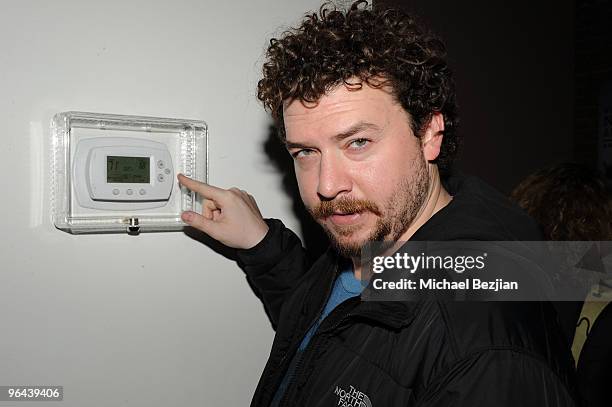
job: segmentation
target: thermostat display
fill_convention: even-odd
[[[125,210],[154,208],[164,206],[171,197],[174,175],[171,157],[166,145],[149,140],[134,138],[97,137],[84,139],[78,143],[74,157],[73,182],[77,199],[80,205],[87,208],[111,210]]]
[[[107,183],[150,183],[150,157],[143,157],[107,156]]]

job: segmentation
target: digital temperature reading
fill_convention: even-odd
[[[108,156],[107,156],[107,183],[150,183],[150,157]]]

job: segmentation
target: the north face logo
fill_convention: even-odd
[[[352,386],[349,386],[349,390],[345,390],[337,386],[336,387],[334,393],[339,397],[338,401],[337,406],[346,407],[372,407],[372,404],[368,396],[363,393]]]

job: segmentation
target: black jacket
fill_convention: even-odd
[[[416,406],[573,406],[573,363],[567,344],[559,330],[556,313],[549,303],[459,302],[426,301],[414,302],[363,302],[358,298],[352,298],[339,305],[322,323],[310,342],[282,401],[282,406],[371,406],[375,407]],[[278,220],[267,220],[271,230],[256,247],[239,252],[239,263],[264,303],[276,333],[270,356],[253,398],[251,406],[268,406],[301,340],[324,306],[338,271],[336,254],[329,249],[312,267],[307,268],[305,255],[299,239]],[[413,240],[536,240],[540,238],[536,224],[499,194],[477,179],[452,179],[445,187],[453,196],[451,203],[437,213],[413,235]]]

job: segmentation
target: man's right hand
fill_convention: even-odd
[[[183,212],[181,216],[182,220],[189,225],[205,233],[214,239],[229,247],[240,249],[248,249],[253,247],[265,237],[269,229],[262,216],[255,200],[251,195],[244,191],[236,188],[231,188],[227,190],[208,185],[179,174],[177,179],[181,185],[197,193],[204,198],[202,204],[202,214],[190,211]]]

